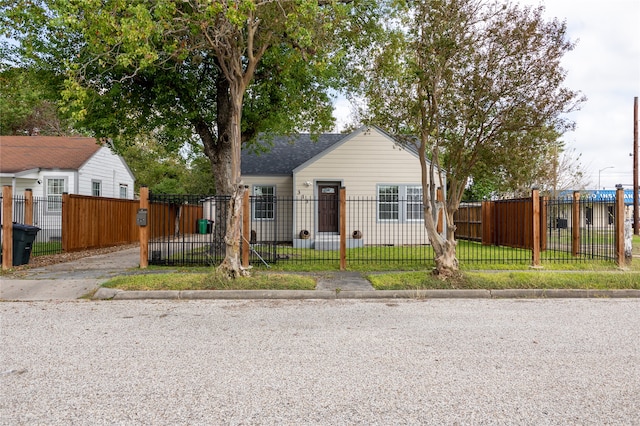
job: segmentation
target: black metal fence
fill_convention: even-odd
[[[148,225],[150,229],[149,254],[149,264],[158,265],[210,265],[218,263],[223,259],[223,245],[225,224],[224,220],[220,221],[217,216],[226,215],[226,208],[227,204],[223,198],[200,195],[167,195],[150,193]]]
[[[435,265],[434,252],[429,242],[422,218],[422,207],[412,199],[345,198],[342,208],[338,199],[287,198],[265,195],[250,197],[250,206],[244,211],[250,216],[248,238],[251,264],[257,267],[275,263],[286,269],[287,264],[298,266],[305,263],[311,270],[316,264],[319,269],[336,268],[340,261],[340,213],[343,217],[346,237],[346,261],[350,269],[378,268],[403,270],[428,268]],[[225,220],[230,199],[224,197],[151,195],[150,220],[152,240],[149,245],[149,263],[160,265],[212,265],[220,263],[224,257]],[[580,201],[580,217],[576,222],[567,215],[575,209],[571,200],[544,200],[540,210],[541,262],[582,262],[594,259],[615,260],[615,228],[611,216],[611,203]],[[499,201],[491,207],[490,217],[483,215],[479,203],[475,212],[468,211],[467,223],[473,223],[474,235],[457,235],[457,256],[460,263],[480,267],[484,264],[530,265],[532,261],[532,219],[531,199]],[[575,224],[579,227],[580,247],[578,253],[572,252]],[[444,232],[446,227],[442,218],[438,227]],[[493,226],[486,225],[490,218]]]
[[[541,256],[542,262],[584,262],[596,259],[607,260],[616,260],[616,210],[614,201],[583,199],[570,199],[562,199],[546,200],[546,234],[543,240],[544,245]]]
[[[31,256],[35,256],[62,253],[62,198],[31,197],[32,209],[31,218],[27,217],[27,205],[29,201],[24,195],[12,195],[12,223],[33,225],[39,228],[38,232],[31,250]]]

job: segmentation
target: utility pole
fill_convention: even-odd
[[[633,190],[634,221],[634,235],[640,235],[640,223],[639,216],[640,218],[639,199],[638,163],[638,124],[638,98],[637,95],[634,99],[634,164],[633,171],[634,175]]]

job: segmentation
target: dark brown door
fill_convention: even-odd
[[[339,200],[339,185],[319,185],[318,189],[319,193],[318,208],[318,232],[338,232],[338,222],[339,216],[338,212]]]

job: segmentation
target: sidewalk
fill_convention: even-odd
[[[400,298],[423,299],[450,298],[640,298],[640,290],[544,290],[534,289],[512,290],[400,290],[388,291],[374,290],[370,283],[358,272],[348,271],[344,272],[336,271],[324,272],[317,276],[316,290],[241,290],[159,291],[124,291],[99,287],[102,283],[115,276],[142,272],[138,269],[139,263],[139,248],[134,248],[80,259],[74,261],[21,271],[17,274],[0,277],[0,300],[32,301],[41,300],[73,300],[95,293],[92,298],[101,300],[170,299],[384,299]]]

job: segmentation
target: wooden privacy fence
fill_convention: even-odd
[[[533,222],[534,212],[532,198],[491,201],[484,201],[480,203],[462,204],[454,216],[454,220],[456,227],[456,239],[478,241],[485,245],[495,245],[528,249],[533,249],[534,245]],[[546,221],[546,209],[543,208],[544,198],[540,198],[538,221],[542,230]],[[543,251],[546,244],[541,234],[540,239],[540,246]]]
[[[139,206],[139,200],[120,199],[64,194],[62,208],[62,248],[66,252],[139,242],[139,232],[135,220],[136,213]]]
[[[62,235],[63,251],[72,251],[84,249],[105,247],[140,242],[139,227],[136,223],[136,214],[141,205],[140,201],[65,194],[63,198],[62,218],[63,230]],[[167,202],[162,203],[150,203],[148,210],[148,220],[161,225],[152,227],[151,238],[196,232],[197,219],[202,217],[202,206],[194,205],[183,205]]]

